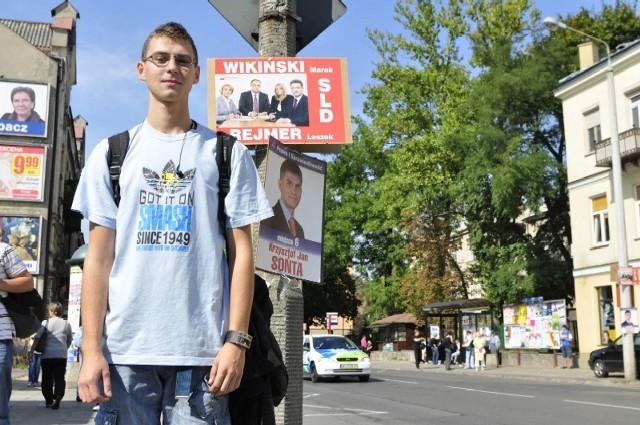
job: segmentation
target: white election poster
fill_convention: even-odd
[[[265,182],[265,188],[275,216],[261,221],[257,253],[256,267],[265,271],[311,282],[322,283],[323,221],[326,163],[293,150],[272,137],[269,144]]]

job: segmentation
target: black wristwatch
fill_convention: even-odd
[[[252,340],[252,336],[247,333],[241,331],[237,331],[229,330],[226,334],[224,342],[229,342],[243,348],[248,349],[251,347]]]

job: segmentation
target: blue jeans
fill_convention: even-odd
[[[123,365],[110,365],[110,370],[112,389],[112,397],[108,402],[101,404],[95,420],[96,425],[144,424],[149,425],[160,425],[161,415],[164,425],[231,425],[228,408],[228,395],[217,397],[210,393],[205,378],[209,374],[210,366],[193,367],[191,377],[191,396],[176,399],[175,392],[177,367],[167,366]]]
[[[474,349],[469,347],[466,347],[465,354],[465,368],[470,369],[475,367],[475,356]]]
[[[39,381],[40,370],[41,354],[34,352],[31,357],[31,361],[29,362],[28,375],[28,382],[35,384]]]
[[[437,347],[433,347],[432,345],[432,362],[435,366],[436,365],[438,364],[439,356],[439,348]]]
[[[0,343],[0,425],[10,425],[9,408],[9,401],[12,390],[12,377],[11,379],[13,362],[13,340],[2,340]]]

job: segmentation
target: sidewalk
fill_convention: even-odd
[[[483,371],[469,370],[459,366],[452,366],[452,370],[447,371],[442,363],[437,366],[422,363],[419,370],[420,373],[445,373],[475,376],[489,376],[497,378],[539,380],[554,382],[609,386],[614,385],[623,385],[640,391],[640,379],[629,383],[625,380],[623,374],[615,374],[605,378],[596,378],[592,370],[588,368],[579,368],[563,369],[559,367],[552,368],[517,366],[488,367]],[[372,375],[375,379],[375,369],[406,370],[417,371],[413,361],[375,360],[371,362],[373,370]]]
[[[40,387],[27,387],[27,370],[14,368],[12,373],[13,381],[13,388],[10,403],[11,425],[18,425],[85,425],[94,424],[95,413],[89,405],[75,401],[75,385],[68,382],[66,392],[58,410],[46,409]]]

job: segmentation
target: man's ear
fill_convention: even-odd
[[[193,84],[197,84],[199,82],[200,74],[200,67],[198,64],[195,68],[194,73],[194,80]]]
[[[144,75],[145,63],[139,60],[136,66],[136,71],[138,75],[138,78],[143,81],[146,81],[146,76]]]

